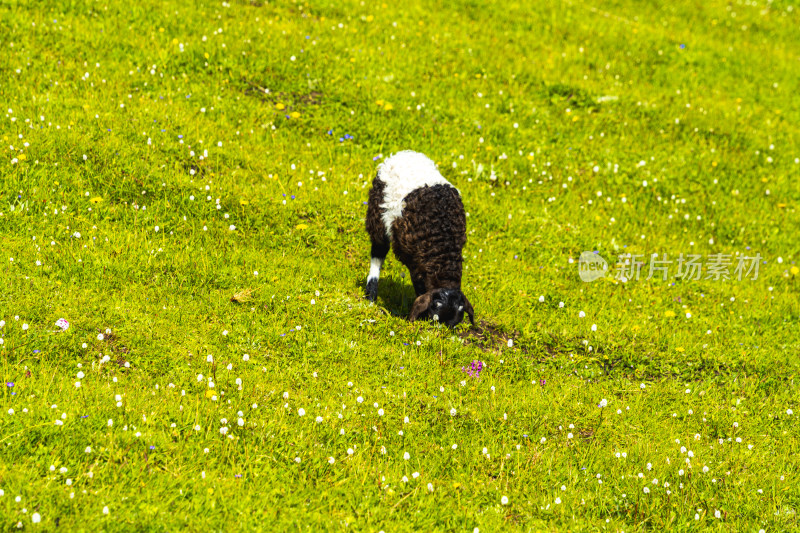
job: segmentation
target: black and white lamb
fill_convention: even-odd
[[[365,228],[371,239],[371,264],[366,286],[366,296],[371,302],[376,300],[380,270],[391,245],[397,258],[408,268],[416,295],[409,318],[412,322],[422,316],[441,322],[453,327],[462,321],[465,311],[474,324],[473,307],[461,290],[462,266],[462,249],[466,242],[466,216],[459,192],[440,174],[433,161],[424,155],[413,151],[403,151],[389,157],[379,167],[370,189]]]

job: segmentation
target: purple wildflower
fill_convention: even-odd
[[[466,372],[470,377],[476,378],[480,377],[480,373],[484,367],[484,363],[479,360],[473,360],[469,368],[462,367],[462,371]]]

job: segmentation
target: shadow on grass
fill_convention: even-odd
[[[392,276],[380,277],[378,289],[378,298],[376,303],[383,306],[391,315],[407,318],[412,304],[416,297],[413,287],[410,282],[404,278],[396,279]],[[366,277],[360,277],[354,282],[362,298],[365,298]]]
[[[509,340],[515,345],[520,335],[518,331],[508,332],[505,327],[479,318],[475,324],[471,324],[465,319],[466,328],[461,325],[451,331],[462,339],[466,345],[472,344],[484,351],[497,351],[508,346]],[[391,275],[380,279],[378,293],[378,304],[383,306],[391,315],[407,318],[412,304],[416,296],[412,285],[403,278],[397,279]],[[360,278],[354,283],[363,296],[365,292],[366,278]],[[524,353],[528,353],[528,349],[525,345],[518,348]]]

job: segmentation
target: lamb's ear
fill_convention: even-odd
[[[464,296],[465,308],[465,312],[468,314],[471,324],[474,325],[474,312],[473,308],[471,304],[467,298],[465,294]]]
[[[432,296],[430,292],[427,292],[417,297],[412,306],[409,318],[411,322],[415,321],[419,316],[423,314],[429,309],[431,302]]]

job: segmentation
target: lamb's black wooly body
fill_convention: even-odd
[[[394,247],[395,256],[409,269],[411,280],[417,296],[410,314],[411,321],[423,316],[454,326],[462,321],[465,313],[474,321],[473,308],[461,290],[462,264],[462,249],[466,242],[466,218],[459,192],[442,177],[431,160],[419,153],[406,151],[393,155],[380,166],[369,194],[366,228],[371,240],[371,266],[366,287],[367,299],[376,300],[380,269],[390,247]]]

